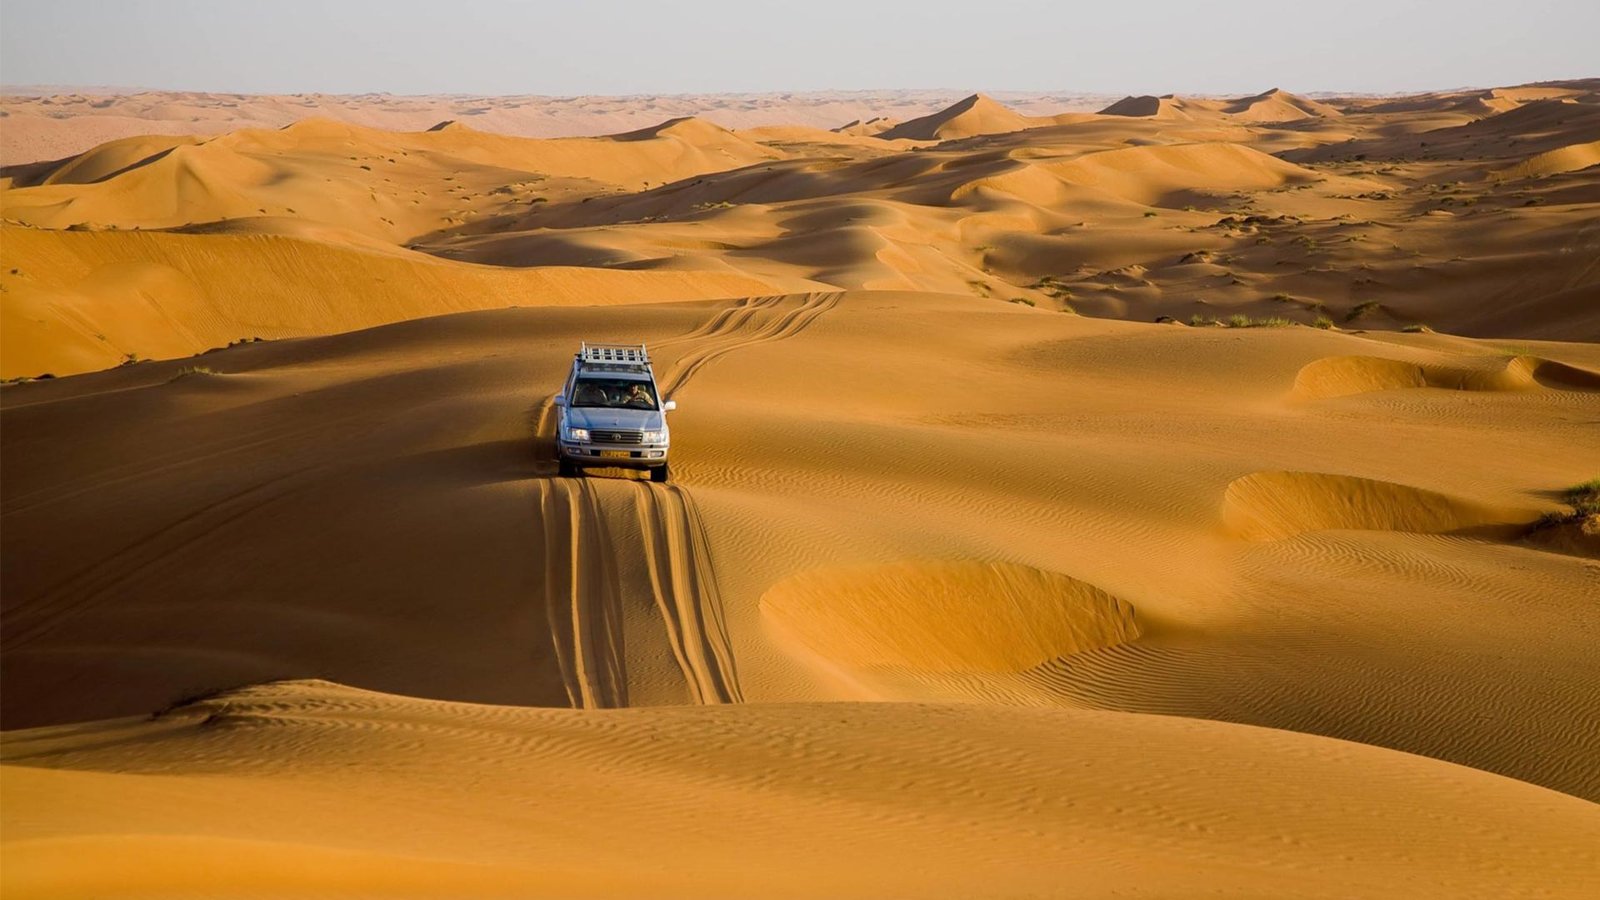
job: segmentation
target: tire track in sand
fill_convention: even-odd
[[[680,484],[659,485],[637,482],[636,507],[653,594],[676,659],[692,695],[702,704],[743,702],[723,604],[718,588],[703,520],[692,494]],[[795,336],[840,302],[844,292],[803,294],[800,305],[749,334],[743,333],[760,312],[777,308],[786,297],[760,298],[721,314],[693,337],[715,340],[684,353],[660,380],[663,396],[680,390],[705,366],[730,352]]]
[[[539,506],[544,529],[544,589],[549,625],[557,661],[572,708],[616,708],[628,705],[622,623],[622,607],[613,548],[592,487],[580,479],[547,479],[539,482]]]
[[[616,552],[629,552],[613,546],[594,489],[581,479],[542,479],[539,489],[540,510],[545,529],[545,596],[553,643],[570,703],[579,709],[627,706],[627,682]],[[703,520],[693,496],[681,485],[632,482],[645,567],[670,646],[691,694],[700,705],[742,702],[743,697]],[[840,302],[843,292],[804,294],[798,306],[757,327],[761,314],[781,308],[788,296],[749,298],[725,309],[700,328],[656,346],[706,342],[685,352],[659,381],[663,395],[680,389],[708,364],[733,351],[795,336]],[[537,440],[554,439],[553,397],[546,397],[531,413]]]
[[[656,347],[667,347],[691,341],[716,337],[740,331],[761,312],[781,304],[785,295],[742,298],[724,309],[706,323],[688,332],[656,343]]]
[[[637,482],[635,502],[653,596],[660,611],[674,655],[692,695],[700,705],[743,702],[726,621],[700,513],[691,495],[680,486]]]
[[[754,311],[774,308],[778,303],[770,302],[755,308],[751,314],[740,319],[737,329],[723,329],[715,334],[716,337],[728,336],[728,340],[718,340],[708,346],[694,348],[679,357],[669,372],[660,379],[663,395],[678,391],[707,364],[733,351],[757,345],[785,339],[800,333],[822,315],[839,304],[844,292],[828,292],[803,295],[799,306],[746,336],[740,333],[744,325],[754,319]],[[784,298],[767,298],[781,303]]]
[[[135,579],[200,541],[213,539],[224,529],[272,504],[283,500],[299,489],[294,482],[320,467],[292,470],[199,507],[137,539],[34,596],[11,605],[0,651],[9,652],[17,650],[108,598]]]

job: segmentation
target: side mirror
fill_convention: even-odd
[[[668,400],[663,404],[662,408],[664,412],[675,410],[678,406],[674,400]]]
[[[559,407],[564,407],[566,404],[566,399],[564,395],[557,394],[553,399],[553,405]]]

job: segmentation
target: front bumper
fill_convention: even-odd
[[[563,458],[580,465],[602,467],[637,468],[652,468],[667,465],[669,444],[613,444],[558,441],[559,451]]]

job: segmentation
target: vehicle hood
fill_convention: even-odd
[[[595,429],[652,430],[659,430],[664,427],[664,414],[657,410],[640,410],[601,408],[569,407],[566,412],[567,426],[571,427]]]

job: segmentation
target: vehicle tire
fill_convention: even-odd
[[[652,482],[661,483],[667,482],[669,477],[669,466],[666,464],[650,469],[650,478]]]
[[[560,477],[578,477],[580,473],[579,469],[573,462],[564,457],[559,460],[558,469]]]

